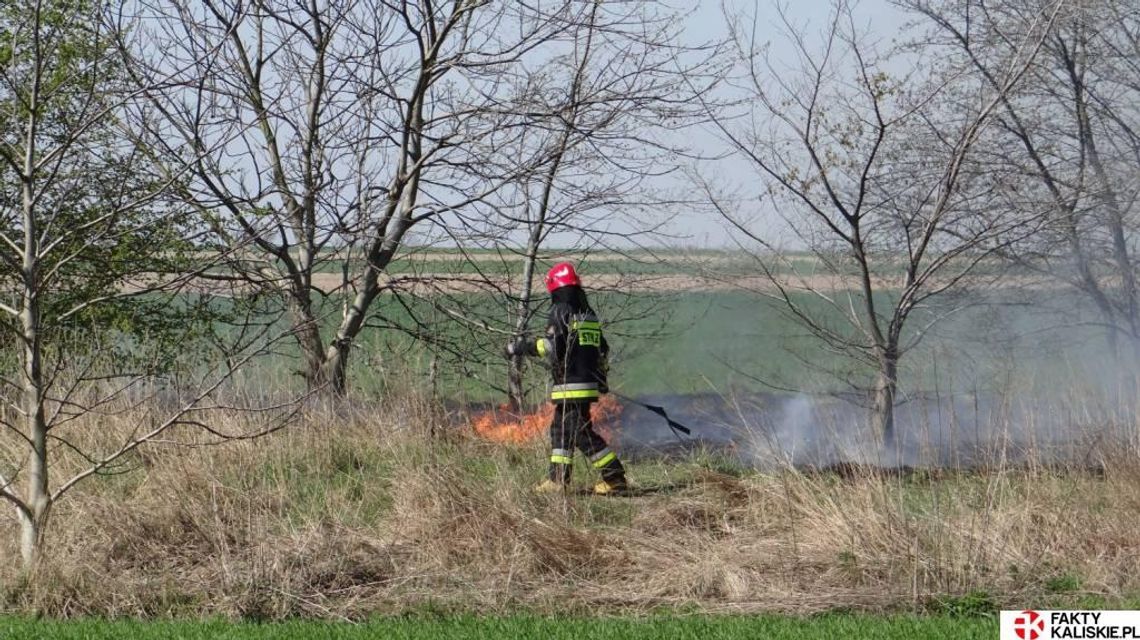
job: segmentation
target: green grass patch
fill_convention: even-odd
[[[379,638],[410,640],[506,638],[544,640],[553,639],[656,640],[660,638],[703,640],[753,638],[798,640],[808,638],[842,638],[887,640],[996,638],[998,628],[996,619],[988,618],[846,615],[826,615],[806,618],[771,616],[624,618],[601,618],[483,617],[403,618],[378,620],[362,624],[307,622],[293,622],[266,624],[232,623],[221,621],[195,622],[172,621],[156,622],[122,621],[61,621],[10,619],[0,622],[0,636],[11,639],[23,638],[71,640],[168,639],[236,640],[317,638],[347,640]]]
[[[750,392],[788,389],[849,391],[848,382],[869,384],[874,373],[870,367],[822,344],[788,313],[781,301],[735,292],[690,292],[660,297],[608,293],[591,296],[596,310],[610,322],[606,332],[612,348],[611,385],[628,395]],[[1087,381],[1093,389],[1102,387],[1096,375],[1109,375],[1100,364],[1107,358],[1104,341],[1094,329],[1062,328],[1062,318],[1019,306],[964,311],[933,327],[904,359],[901,374],[906,394],[938,391],[948,394],[1000,389],[1036,392],[1073,389],[1073,380]],[[504,397],[492,387],[505,383],[505,360],[499,356],[501,337],[440,323],[450,343],[460,345],[461,359],[441,356],[442,394],[481,401]],[[427,371],[430,358],[410,341],[390,333],[363,336],[351,381],[364,391],[380,380],[371,380],[381,367]],[[805,294],[797,303],[836,332],[855,337],[858,331],[832,306]],[[485,295],[482,300],[466,300],[482,318],[506,317],[500,303]],[[389,306],[377,309],[396,325],[407,322],[402,310]],[[911,329],[925,329],[935,311],[914,316]],[[532,380],[538,387],[545,381],[546,373],[535,365]]]
[[[932,610],[956,619],[967,618],[977,618],[996,617],[1000,608],[992,596],[984,591],[975,591],[959,596],[946,596],[935,599],[931,604]]]
[[[1082,586],[1082,581],[1080,577],[1071,573],[1066,573],[1049,578],[1046,582],[1046,588],[1050,593],[1060,594],[1078,591]]]
[[[791,389],[813,392],[851,390],[849,384],[868,386],[874,374],[873,367],[827,345],[809,333],[780,300],[742,292],[689,291],[652,294],[595,291],[591,303],[607,323],[606,333],[612,349],[611,387],[628,395],[755,392]],[[1080,301],[1055,294],[1032,293],[1023,301],[1011,291],[993,305],[968,308],[930,326],[931,319],[947,310],[934,308],[914,312],[904,342],[910,342],[914,331],[924,330],[923,338],[903,359],[900,377],[904,395],[939,392],[947,396],[993,390],[1032,393],[1075,391],[1074,380],[1096,391],[1115,379],[1101,331],[1079,321]],[[405,393],[409,384],[443,398],[483,403],[505,400],[506,360],[502,354],[512,303],[498,295],[467,293],[420,299],[381,295],[371,309],[369,325],[356,340],[348,368],[351,391],[373,397],[395,388]],[[258,361],[250,374],[241,378],[255,387],[302,387],[298,372],[302,365],[295,343],[285,339],[275,356]],[[798,307],[838,334],[857,339],[861,332],[843,315],[854,303],[837,291],[830,302],[809,294],[793,294]],[[538,362],[529,367],[528,383],[535,401],[540,399],[549,376]],[[342,301],[334,295],[322,308],[327,338],[339,317]],[[544,306],[533,320],[531,334],[540,333],[545,317]],[[881,308],[889,308],[890,291],[877,300]],[[468,322],[457,321],[451,313],[467,318]],[[284,331],[288,323],[279,319],[279,329]],[[1069,317],[1055,310],[1068,308]]]

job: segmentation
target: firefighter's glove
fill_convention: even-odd
[[[525,354],[525,340],[520,338],[508,340],[505,349],[505,353],[507,357],[513,357]]]

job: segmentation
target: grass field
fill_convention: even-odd
[[[1106,442],[1090,453],[1104,465],[1100,471],[1027,465],[972,471],[891,475],[749,470],[731,456],[703,451],[681,460],[651,459],[630,462],[630,474],[640,493],[630,498],[601,499],[579,494],[597,476],[583,463],[575,469],[574,493],[538,496],[529,489],[544,473],[549,448],[541,439],[516,446],[488,443],[416,399],[388,397],[383,402],[311,408],[292,428],[267,438],[220,447],[156,446],[145,448],[122,473],[93,479],[56,507],[47,543],[48,555],[33,583],[23,582],[12,563],[0,567],[0,601],[8,612],[38,611],[49,617],[110,617],[287,621],[299,618],[360,620],[429,610],[456,614],[642,617],[659,613],[807,615],[835,612],[990,615],[999,608],[1066,608],[1073,605],[1113,608],[1140,595],[1140,558],[1134,553],[1140,471],[1133,443]],[[134,427],[128,414],[72,427],[95,447]],[[0,523],[0,555],[14,557],[16,538],[13,519]],[[216,426],[237,433],[244,418],[237,414]],[[81,462],[59,455],[59,473]],[[844,618],[811,624],[857,624]]]
[[[519,640],[656,640],[664,638],[682,640],[733,640],[751,638],[774,640],[830,639],[837,638],[888,640],[965,640],[997,637],[997,624],[994,618],[955,618],[941,617],[828,615],[809,618],[777,617],[700,617],[629,619],[604,619],[519,617],[473,617],[377,620],[356,625],[314,622],[294,622],[259,624],[235,624],[223,621],[209,622],[47,621],[16,619],[0,620],[0,636],[6,639],[101,640],[137,639],[236,640],[290,640],[308,638],[335,640],[375,639],[409,640],[509,638]]]

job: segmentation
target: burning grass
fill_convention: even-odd
[[[522,414],[512,411],[508,405],[502,405],[495,409],[479,413],[471,417],[471,425],[475,433],[480,437],[495,443],[523,444],[541,440],[548,437],[548,430],[554,416],[554,408],[552,404],[546,403],[535,412]],[[592,416],[595,429],[611,446],[618,446],[618,429],[622,406],[614,396],[606,395],[592,405]]]
[[[226,616],[255,619],[306,617],[357,619],[424,608],[490,613],[639,613],[674,608],[712,612],[816,612],[835,609],[981,611],[999,606],[1116,605],[1140,593],[1140,565],[1134,525],[1140,517],[1140,464],[1131,448],[1106,457],[1100,474],[1031,467],[929,477],[872,474],[730,473],[707,458],[633,463],[629,473],[646,495],[621,499],[533,495],[528,489],[543,472],[547,445],[541,437],[508,446],[445,425],[448,420],[423,405],[390,403],[384,413],[339,408],[335,418],[316,410],[296,427],[261,440],[218,447],[151,447],[140,456],[140,467],[126,475],[95,479],[57,507],[47,543],[47,559],[29,583],[10,562],[1,575],[8,609],[62,616]],[[0,552],[15,558],[13,522],[0,529]],[[593,477],[580,468],[576,480],[582,486]]]

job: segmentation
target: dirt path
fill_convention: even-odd
[[[823,274],[804,276],[777,276],[777,281],[765,276],[712,277],[683,274],[625,275],[613,274],[600,274],[589,278],[585,286],[595,290],[618,290],[635,293],[654,292],[739,291],[776,294],[782,289],[799,292],[815,292],[823,294],[860,289],[858,278]],[[412,276],[394,276],[386,281],[392,289],[414,293],[456,293],[490,291],[516,291],[520,288],[516,278],[489,278],[468,274],[429,273]],[[990,278],[974,278],[969,285],[1005,288],[1033,289],[1056,288],[1060,284],[1043,279],[1023,276],[1009,276],[992,283]],[[337,274],[316,274],[313,285],[329,293],[342,286],[342,278]],[[880,278],[872,284],[877,289],[902,289],[902,278]]]
[[[845,291],[857,291],[862,287],[858,278],[824,274],[802,275],[776,275],[774,279],[763,275],[723,276],[718,277],[687,274],[597,274],[586,279],[587,289],[636,293],[667,292],[724,292],[731,291],[750,292],[762,295],[779,295],[781,290],[791,293],[813,293],[824,296]],[[493,292],[515,293],[521,289],[518,277],[499,277],[439,272],[388,276],[383,281],[385,289],[418,295]],[[1066,284],[1037,277],[1007,276],[999,279],[976,277],[965,283],[969,286],[994,289],[1053,290],[1063,288]],[[252,289],[250,284],[230,283],[199,279],[183,290],[229,297],[241,295]],[[318,273],[313,276],[313,286],[325,293],[339,292],[345,289],[342,275],[333,273]],[[902,278],[879,278],[872,283],[876,290],[900,290],[903,286]],[[155,285],[142,277],[124,285],[124,290],[138,291]],[[934,287],[944,283],[933,281],[926,286]]]

